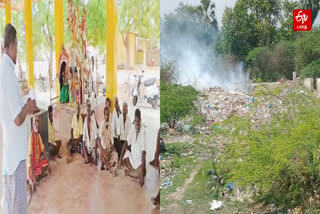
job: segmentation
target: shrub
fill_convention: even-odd
[[[259,47],[254,49],[250,51],[246,59],[246,63],[248,64],[248,70],[250,77],[254,80],[260,79],[263,81],[270,82],[277,81],[282,78],[291,79],[292,77],[292,73],[294,70],[294,46],[292,42],[286,42],[282,41],[276,45],[272,48],[266,47]]]
[[[248,118],[244,118],[234,117],[224,123],[225,129],[234,131],[229,131],[229,136],[232,143],[227,146],[226,151],[221,158],[218,168],[220,172],[227,172],[226,177],[229,182],[236,182],[238,186],[247,187],[256,186],[255,199],[263,201],[267,203],[274,203],[278,206],[283,206],[289,208],[293,208],[297,206],[307,206],[309,198],[320,188],[319,165],[320,156],[319,152],[320,146],[320,133],[319,129],[320,125],[320,104],[318,100],[305,94],[292,93],[288,98],[288,103],[286,106],[286,111],[275,116],[272,121],[266,122],[258,127]]]
[[[302,36],[296,40],[296,69],[298,74],[301,74],[300,73],[305,66],[320,58],[320,29],[315,27],[312,31],[308,32],[303,32]]]
[[[170,128],[175,128],[177,121],[181,118],[187,115],[191,110],[195,108],[193,103],[197,98],[198,92],[191,86],[185,86],[174,84],[167,84],[161,83],[160,89],[161,91],[161,98],[160,103],[161,107],[160,112],[160,117],[161,123],[166,122]]]
[[[301,76],[304,78],[319,78],[320,76],[320,59],[317,60],[311,63],[304,67],[302,71],[301,72]]]

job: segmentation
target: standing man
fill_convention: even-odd
[[[128,145],[124,146],[127,142],[126,142],[131,128],[131,124],[132,122],[129,116],[128,115],[128,105],[125,101],[123,104],[123,114],[121,114],[120,119],[120,143],[122,147],[122,149],[119,162],[118,163],[118,168],[122,168],[121,167],[123,164],[123,156],[125,152],[125,149],[127,146]]]
[[[115,96],[114,99],[114,108],[112,122],[113,135],[114,139],[114,144],[116,151],[118,155],[118,159],[120,159],[122,149],[123,145],[121,144],[120,137],[121,132],[120,129],[120,119],[121,113],[119,104],[117,96]]]
[[[3,143],[3,179],[4,191],[1,202],[2,207],[5,213],[12,214],[27,214],[27,171],[26,160],[28,152],[28,144],[27,132],[25,123],[26,115],[31,114],[36,110],[36,103],[30,99],[28,99],[27,103],[23,105],[18,79],[14,72],[17,55],[17,33],[13,25],[7,24],[4,31],[4,53],[0,68],[0,96],[2,104],[0,107],[0,120],[3,131],[2,141]]]

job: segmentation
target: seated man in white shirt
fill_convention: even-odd
[[[83,127],[83,150],[85,158],[85,164],[87,164],[91,162],[96,165],[97,165],[97,147],[98,135],[97,124],[94,115],[91,111],[91,105],[89,101],[87,101],[87,113]]]
[[[127,143],[126,141],[130,132],[131,126],[132,121],[128,115],[128,105],[125,101],[123,104],[122,111],[123,109],[123,114],[120,115],[120,139],[121,145],[123,145],[120,157],[120,160],[118,164],[118,168],[122,168],[121,167],[123,164],[123,157],[126,150],[124,145]]]
[[[128,137],[127,142],[125,145],[126,152],[123,159],[124,159],[124,164],[129,169],[124,171],[126,176],[130,176],[136,178],[140,179],[139,180],[140,185],[143,186],[144,182],[144,178],[146,174],[146,131],[144,126],[141,121],[141,113],[139,109],[136,109],[135,114],[134,128],[132,128]]]
[[[99,154],[102,163],[101,170],[104,170],[104,165],[115,177],[116,170],[115,168],[117,164],[118,160],[118,156],[113,144],[113,140],[111,122],[110,110],[108,106],[105,106],[104,111],[104,119],[101,124],[99,130],[99,135],[100,141],[98,142]]]
[[[123,145],[120,140],[120,120],[121,112],[118,99],[116,95],[114,98],[114,108],[112,121],[112,125],[114,141],[114,145],[116,149],[118,156],[118,158],[120,158]]]

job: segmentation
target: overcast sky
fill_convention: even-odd
[[[164,16],[162,15],[172,12],[174,12],[174,9],[178,6],[180,2],[186,3],[192,5],[198,5],[200,4],[200,0],[160,0],[160,13],[162,18]],[[214,2],[216,6],[215,13],[216,11],[216,16],[218,23],[219,27],[221,27],[222,18],[224,11],[225,7],[233,7],[235,4],[236,0],[212,0],[212,2]]]
[[[174,12],[174,9],[178,6],[180,2],[186,3],[192,5],[198,5],[200,4],[200,0],[160,0],[160,14],[162,18],[164,16],[162,15],[172,12]],[[214,2],[216,6],[215,13],[216,11],[216,16],[218,23],[219,27],[221,27],[221,24],[224,11],[225,7],[234,7],[235,3],[238,0],[212,0],[212,2]],[[320,13],[319,13],[315,21],[313,26],[315,25],[319,25],[320,23]]]

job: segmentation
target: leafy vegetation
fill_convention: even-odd
[[[191,86],[183,86],[175,84],[161,84],[160,88],[161,92],[161,98],[160,103],[161,101],[160,117],[161,123],[166,122],[170,128],[175,128],[177,121],[181,118],[187,115],[191,110],[195,108],[193,102],[196,100],[198,92]]]
[[[252,187],[255,199],[289,208],[293,208],[297,206],[307,206],[309,198],[320,190],[319,182],[320,180],[319,170],[320,132],[319,133],[320,121],[317,119],[320,115],[320,102],[311,96],[301,93],[292,92],[289,96],[285,111],[277,115],[270,121],[258,126],[252,123],[249,118],[242,118],[234,117],[229,120],[224,122],[226,134],[233,143],[228,145],[226,151],[221,158],[221,161],[218,166],[220,173],[224,174],[227,180],[231,182],[236,182],[238,186],[248,188]]]
[[[282,78],[290,79],[292,76],[292,72],[295,66],[294,63],[294,56],[295,50],[294,45],[290,42],[282,41],[274,46],[273,48],[265,47],[258,47],[249,52],[248,57],[247,55],[246,61],[248,65],[248,70],[250,77],[254,80],[261,79],[265,81],[271,82],[276,81]]]
[[[307,77],[318,78],[320,77],[320,59],[317,60],[311,63],[304,67],[301,73],[302,75],[302,77],[306,77],[307,79]]]

